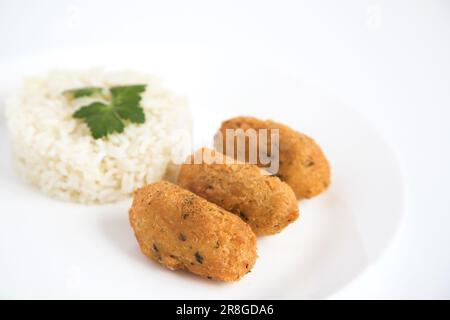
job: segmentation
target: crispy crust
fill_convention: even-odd
[[[255,165],[240,163],[228,164],[223,161],[211,163],[211,158],[199,164],[193,164],[193,159],[201,154],[222,160],[224,155],[214,151],[203,148],[190,157],[190,164],[183,164],[178,177],[179,185],[235,214],[250,225],[256,235],[271,235],[279,232],[298,218],[299,212],[297,200],[291,188],[277,177],[262,174],[262,170]]]
[[[147,256],[172,270],[184,269],[206,278],[224,281],[233,281],[238,280],[250,271],[256,260],[256,237],[251,228],[236,216],[184,189],[168,182],[156,182],[135,191],[132,206],[129,212],[129,219],[142,252]]]
[[[313,139],[303,134],[296,131],[285,125],[269,120],[265,121],[250,117],[236,117],[223,122],[219,130],[222,134],[225,140],[225,129],[268,129],[270,133],[270,129],[279,129],[280,135],[280,156],[279,154],[280,166],[277,175],[280,179],[290,185],[294,191],[298,199],[311,198],[321,193],[329,186],[331,172],[329,164],[324,154],[321,149]],[[246,155],[248,160],[248,146],[247,144]],[[225,153],[230,154],[226,148]],[[270,134],[268,143],[270,146]],[[222,142],[226,146],[225,141]],[[262,166],[259,162],[258,165]]]

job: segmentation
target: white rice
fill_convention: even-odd
[[[8,127],[19,171],[29,181],[53,197],[85,203],[104,203],[113,202],[129,197],[133,190],[146,184],[162,179],[170,161],[172,150],[188,150],[191,136],[190,113],[184,100],[174,96],[167,90],[161,87],[160,82],[152,76],[131,72],[107,72],[103,70],[95,69],[86,71],[55,71],[48,74],[27,79],[18,93],[7,106]],[[72,115],[78,108],[91,102],[93,98],[82,98],[70,101],[62,94],[64,90],[90,86],[101,86],[106,87],[128,84],[147,84],[147,89],[142,95],[141,105],[144,109],[146,117],[145,124],[127,124],[123,133],[110,135],[105,138],[95,140],[83,120],[75,119]]]

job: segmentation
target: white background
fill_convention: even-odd
[[[335,294],[333,298],[450,298],[450,125],[450,1],[229,1],[47,1],[0,0],[0,59],[13,57],[35,51],[83,46],[120,45],[142,42],[162,45],[181,44],[212,47],[244,61],[258,61],[298,75],[312,83],[329,91],[341,101],[357,110],[376,127],[396,152],[404,170],[407,188],[407,207],[402,224],[392,244],[379,261],[343,290]]]

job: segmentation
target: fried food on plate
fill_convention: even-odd
[[[223,152],[228,155],[233,154],[236,159],[238,155],[237,151],[233,152],[227,148],[226,140],[226,129],[242,129],[245,131],[249,129],[255,129],[259,133],[258,129],[268,129],[268,134],[267,145],[257,145],[258,153],[260,148],[264,148],[263,151],[268,151],[268,155],[271,156],[272,151],[270,147],[271,143],[271,133],[273,129],[279,129],[279,170],[275,174],[283,181],[290,185],[294,191],[298,199],[311,198],[323,192],[330,185],[330,166],[324,154],[318,144],[311,138],[304,134],[300,133],[285,125],[269,120],[266,121],[251,117],[236,117],[223,122],[219,131],[222,135],[220,141],[216,140],[216,148],[221,151],[218,147],[218,142],[224,146]],[[249,161],[249,144],[246,142],[245,161]],[[230,145],[237,149],[237,139]],[[258,166],[265,167],[258,157]],[[272,160],[276,160],[276,156]]]
[[[299,212],[297,200],[293,191],[289,186],[276,177],[265,174],[262,169],[255,165],[242,163],[226,163],[235,161],[229,158],[226,162],[224,155],[214,151],[203,148],[190,157],[189,161],[181,166],[178,181],[179,185],[233,213],[249,224],[256,235],[271,235],[279,232],[298,218]],[[195,163],[194,158],[200,159],[203,155],[202,163]]]
[[[132,206],[129,212],[130,223],[142,251],[145,255],[172,270],[185,269],[193,273],[206,278],[224,281],[234,281],[239,279],[250,271],[256,260],[256,237],[249,226],[235,215],[176,185],[166,182],[157,182],[141,188],[135,191]]]

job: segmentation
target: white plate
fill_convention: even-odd
[[[222,120],[235,115],[250,115],[278,120],[314,137],[324,149],[332,166],[332,185],[327,192],[311,200],[300,203],[301,219],[277,236],[258,239],[258,259],[253,271],[239,282],[227,284],[204,280],[184,272],[172,272],[149,260],[141,254],[128,223],[128,201],[112,205],[87,206],[50,199],[25,183],[15,174],[3,119],[0,124],[0,298],[141,298],[192,299],[324,298],[346,285],[357,276],[385,250],[399,224],[403,208],[403,183],[401,171],[391,150],[369,124],[353,111],[339,103],[323,90],[313,88],[288,75],[268,66],[252,66],[210,50],[194,48],[152,47],[114,55],[105,48],[41,54],[0,62],[0,92],[7,93],[25,75],[55,67],[81,67],[101,64],[110,68],[132,68],[162,75],[168,87],[188,95],[194,116],[194,134],[197,146],[211,144],[213,135]]]

